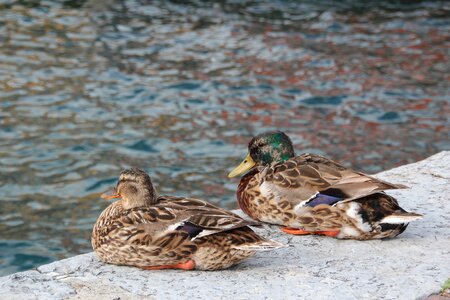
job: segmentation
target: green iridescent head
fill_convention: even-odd
[[[271,131],[255,136],[250,142],[248,148],[249,152],[245,160],[228,175],[228,177],[234,177],[243,173],[255,166],[262,165],[262,166],[269,165],[274,162],[283,162],[295,156],[295,155],[292,143],[289,137],[284,133],[280,131]]]
[[[282,162],[287,160],[295,156],[293,146],[291,141],[289,137],[284,133],[280,131],[271,131],[255,136],[250,142],[248,147],[250,156],[254,160],[256,164],[263,165],[268,165],[274,162]]]

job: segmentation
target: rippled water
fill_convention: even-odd
[[[115,181],[121,168],[139,166],[149,171],[162,194],[189,195],[204,198],[228,208],[235,208],[234,191],[238,181],[226,179],[226,173],[244,157],[250,136],[265,130],[278,128],[287,132],[295,142],[297,150],[320,153],[367,172],[375,172],[417,160],[450,147],[449,130],[449,70],[450,6],[444,2],[373,2],[362,4],[358,1],[243,1],[191,2],[185,5],[178,1],[33,1],[0,1],[0,235],[0,275],[26,269],[61,258],[90,251],[90,229],[106,203],[97,196]]]

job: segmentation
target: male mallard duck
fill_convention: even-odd
[[[238,203],[242,210],[255,220],[283,226],[282,231],[293,234],[321,234],[338,238],[365,240],[392,237],[396,236],[406,229],[408,222],[422,218],[420,214],[405,212],[394,198],[384,193],[383,190],[406,188],[402,185],[389,183],[350,169],[322,156],[311,154],[295,155],[291,140],[284,132],[274,131],[258,135],[251,140],[248,147],[249,152],[245,160],[228,175],[231,178],[250,170],[241,180],[237,192]]]
[[[105,199],[122,198],[107,207],[99,217],[93,229],[92,238],[93,249],[102,261],[113,264],[134,266],[149,270],[162,269],[185,269],[214,270],[227,268],[253,255],[255,251],[272,249],[284,246],[277,242],[261,238],[247,226],[258,224],[252,221],[247,221],[232,213],[201,200],[181,197],[162,196],[158,197],[148,174],[138,169],[130,169],[122,172],[116,187],[113,191],[102,195]]]

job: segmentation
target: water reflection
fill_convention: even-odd
[[[130,166],[140,166],[150,172],[162,193],[200,197],[233,209],[236,181],[227,180],[226,174],[246,152],[245,145],[253,134],[276,128],[284,130],[291,135],[299,151],[310,151],[327,155],[364,171],[373,172],[421,159],[438,151],[450,148],[449,127],[448,50],[445,46],[450,30],[449,7],[446,2],[371,2],[370,8],[358,1],[276,1],[167,2],[127,1],[40,1],[0,1],[0,182],[0,258],[1,274],[22,270],[57,259],[90,251],[90,229],[99,213],[107,204],[98,198],[98,194],[114,183],[120,170]]]

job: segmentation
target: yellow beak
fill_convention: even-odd
[[[250,154],[247,154],[247,155],[243,162],[228,174],[229,179],[230,178],[235,177],[249,170],[253,167],[254,167],[256,163],[254,161],[251,157]]]

